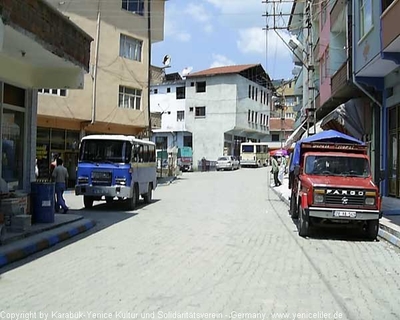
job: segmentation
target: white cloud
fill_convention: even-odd
[[[191,38],[191,34],[186,31],[179,26],[177,22],[178,18],[181,14],[176,8],[177,7],[173,6],[168,10],[168,14],[165,15],[165,36],[177,39],[179,41],[184,42],[188,42]]]
[[[233,65],[235,65],[234,61],[231,60],[225,56],[218,54],[212,54],[213,62],[210,67],[210,68],[226,66]]]
[[[207,22],[210,20],[210,16],[208,13],[208,12],[203,5],[199,4],[189,3],[185,11],[188,14],[195,20],[201,22]]]
[[[267,54],[268,59],[273,59],[285,57],[290,57],[290,52],[286,45],[274,30],[268,30],[268,46],[266,46],[266,36],[265,31],[260,28],[248,28],[239,31],[239,37],[237,41],[237,45],[239,50],[243,53],[248,54],[263,54],[264,56]],[[281,36],[286,43],[289,41],[290,37],[288,33],[279,32]]]
[[[212,33],[214,30],[213,26],[211,24],[207,24],[204,28],[204,31],[207,33]]]

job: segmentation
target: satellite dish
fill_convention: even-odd
[[[164,67],[169,67],[171,63],[171,57],[169,55],[165,55],[163,59],[163,63]]]
[[[181,73],[182,77],[185,77],[190,74],[190,73],[193,69],[193,67],[187,67],[183,69]]]

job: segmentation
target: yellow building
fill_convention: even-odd
[[[155,12],[150,17],[150,27],[149,29],[148,0],[131,0],[97,1],[90,0],[70,1],[49,0],[55,7],[95,39],[92,43],[90,62],[90,72],[85,77],[85,90],[54,89],[51,85],[41,90],[39,95],[38,114],[37,148],[48,153],[47,162],[55,153],[61,156],[69,171],[72,185],[75,178],[75,169],[77,162],[79,141],[83,135],[95,133],[138,135],[148,128],[148,103],[149,39],[153,43],[163,41],[164,29],[164,14],[165,0],[150,0],[150,12]]]

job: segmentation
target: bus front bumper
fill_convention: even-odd
[[[76,185],[75,188],[75,193],[76,195],[80,195],[98,197],[104,196],[107,197],[113,197],[130,198],[132,197],[131,188],[126,186],[101,186],[81,185]]]

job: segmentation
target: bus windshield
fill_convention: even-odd
[[[97,140],[83,140],[81,145],[79,161],[100,162],[125,163],[129,163],[131,158],[131,145],[128,141],[112,140]]]
[[[245,153],[254,153],[254,146],[252,145],[242,145],[242,152]]]

